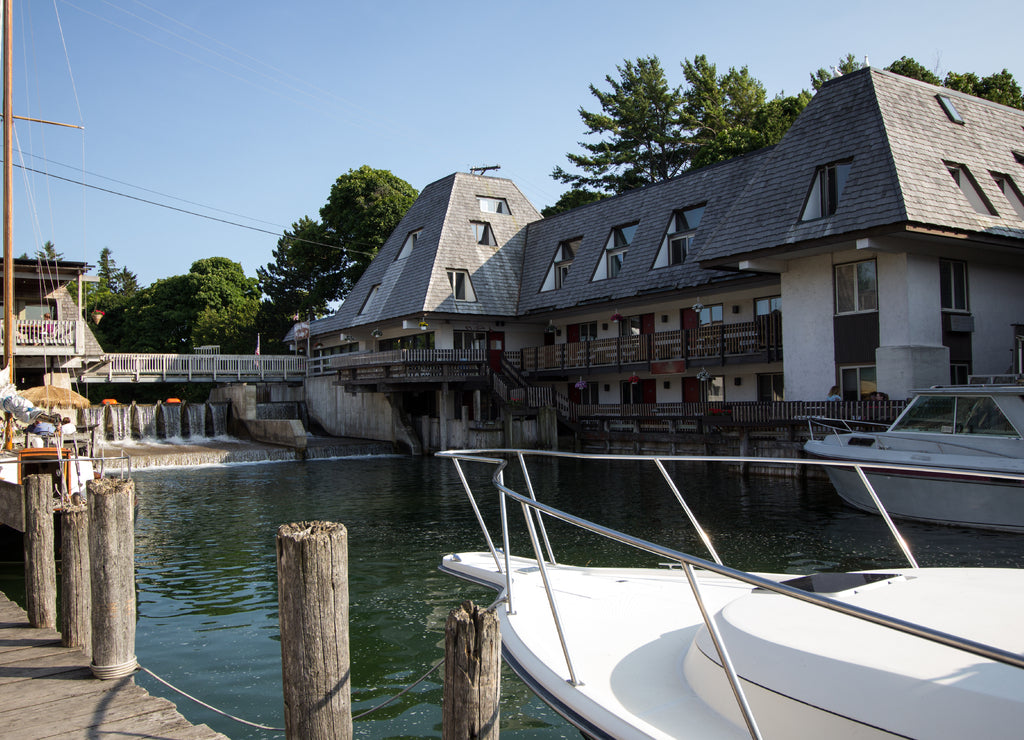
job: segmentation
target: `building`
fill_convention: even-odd
[[[13,308],[14,353],[15,383],[22,388],[46,384],[70,387],[71,380],[87,362],[102,356],[103,350],[83,317],[82,308],[85,283],[96,281],[97,277],[86,275],[89,264],[69,261],[44,262],[34,259],[13,259],[15,304]],[[77,284],[77,301],[66,288],[71,283]]]
[[[745,404],[823,400],[832,384],[851,402],[878,390],[902,400],[916,387],[966,380],[968,375],[1019,372],[1024,319],[1024,112],[875,69],[863,69],[825,84],[778,145],[543,220],[509,180],[458,173],[428,185],[335,315],[312,323],[308,342],[315,375],[306,382],[311,411],[330,432],[380,438],[417,438],[429,448],[484,442],[469,433],[522,408],[554,408],[565,422],[591,415],[678,415]]]

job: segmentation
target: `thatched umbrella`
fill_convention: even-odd
[[[90,407],[90,403],[88,399],[68,389],[50,385],[32,387],[23,391],[18,391],[18,395],[27,400],[37,407],[46,408],[52,408],[56,407],[82,409]]]

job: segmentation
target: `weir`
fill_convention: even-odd
[[[188,438],[193,440],[227,436],[227,402],[133,404],[126,405],[110,405],[90,407],[80,412],[79,427],[88,430],[95,429],[97,442],[124,442],[134,440],[173,440]]]

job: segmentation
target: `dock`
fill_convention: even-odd
[[[0,593],[0,739],[32,740],[46,738],[159,738],[163,740],[228,740],[205,725],[193,725],[180,714],[172,702],[152,695],[136,684],[132,676],[111,680],[98,680],[89,669],[90,658],[80,649],[62,647],[59,634],[56,630],[31,628],[23,609]]]

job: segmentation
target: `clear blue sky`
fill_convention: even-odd
[[[248,275],[271,260],[278,235],[305,214],[316,218],[336,177],[363,164],[391,171],[418,189],[455,171],[497,163],[539,209],[554,202],[564,189],[549,174],[584,137],[578,108],[596,109],[588,84],[599,84],[625,59],[657,54],[673,84],[683,83],[679,62],[703,53],[722,70],[746,65],[772,96],[808,88],[810,71],[834,64],[849,52],[879,68],[906,54],[942,75],[949,70],[987,75],[1006,68],[1024,82],[1024,8],[1018,0],[900,2],[687,2],[683,0],[476,2],[350,2],[336,0],[15,0],[15,114],[84,125],[84,132],[18,121],[15,163],[62,177],[253,228],[226,224],[15,169],[15,254],[32,253],[48,238],[66,258],[95,264],[102,247],[109,247],[117,264],[135,271],[142,285],[187,271],[194,260],[221,255],[241,263]]]

